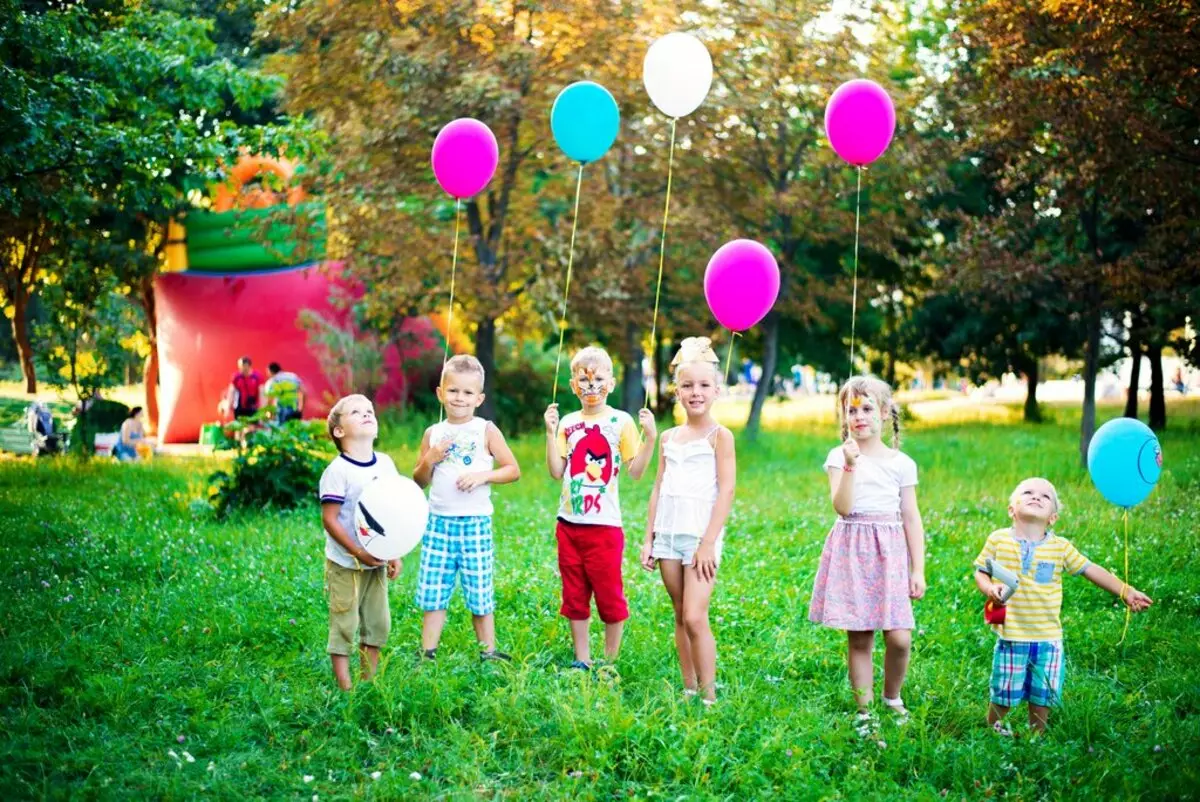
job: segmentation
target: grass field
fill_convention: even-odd
[[[1058,530],[1093,560],[1119,573],[1124,559],[1120,515],[1101,500],[1077,464],[1077,419],[1058,409],[1053,425],[918,423],[904,446],[922,468],[919,495],[928,533],[928,597],[917,604],[913,662],[904,696],[915,716],[904,729],[885,724],[882,747],[854,736],[842,635],[810,626],[805,617],[820,548],[833,516],[820,464],[837,431],[800,422],[739,445],[739,486],[713,607],[721,701],[711,711],[683,700],[676,672],[669,601],[658,580],[634,565],[650,482],[626,483],[622,490],[629,538],[625,576],[632,612],[616,681],[593,680],[562,668],[571,659],[567,626],[560,617],[552,528],[557,489],[542,467],[540,438],[517,443],[524,479],[497,491],[499,645],[517,658],[512,666],[479,665],[467,615],[457,593],[437,665],[415,662],[421,619],[413,604],[417,558],[411,557],[391,591],[393,629],[380,679],[347,695],[336,692],[324,650],[327,617],[322,591],[322,539],[315,507],[289,513],[261,512],[218,523],[198,503],[212,460],[160,460],[148,465],[16,460],[0,461],[0,604],[0,783],[6,798],[446,798],[450,799],[953,798],[1194,798],[1200,779],[1200,596],[1191,567],[1200,559],[1200,428],[1173,408],[1172,428],[1162,439],[1167,469],[1154,495],[1131,514],[1132,581],[1157,601],[1118,646],[1125,617],[1113,598],[1084,580],[1066,580],[1064,614],[1068,654],[1066,704],[1042,739],[1028,736],[1020,710],[1017,739],[999,739],[983,727],[993,637],[984,625],[969,565],[990,530],[1004,524],[1006,496],[1019,478],[1038,473],[1057,482],[1065,508]],[[413,459],[411,432],[393,429],[381,445],[405,468]]]

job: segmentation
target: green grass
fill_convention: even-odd
[[[916,606],[918,629],[905,697],[915,716],[904,730],[884,725],[885,749],[854,737],[842,635],[807,623],[807,604],[821,546],[833,517],[820,464],[837,435],[827,426],[768,433],[757,445],[739,441],[739,488],[712,610],[719,651],[720,704],[711,711],[682,701],[675,663],[669,602],[659,580],[634,566],[650,481],[623,484],[629,539],[625,574],[632,611],[616,682],[591,681],[561,668],[570,658],[568,627],[560,617],[552,527],[556,487],[543,472],[539,439],[516,444],[525,478],[497,491],[499,645],[517,657],[513,666],[479,665],[461,595],[456,593],[438,664],[415,664],[421,618],[412,603],[418,559],[411,557],[391,593],[394,626],[380,679],[345,696],[335,690],[324,648],[327,621],[322,589],[322,537],[315,508],[215,521],[195,503],[212,462],[158,461],[148,465],[82,464],[67,460],[0,461],[0,517],[4,532],[0,625],[0,783],[6,797],[285,798],[614,799],[777,798],[1195,797],[1200,773],[1200,594],[1196,587],[1200,434],[1184,420],[1163,438],[1167,470],[1154,495],[1131,515],[1132,580],[1157,601],[1118,646],[1125,617],[1112,598],[1084,580],[1068,580],[1064,610],[1068,656],[1066,703],[1044,738],[997,739],[983,727],[992,645],[969,565],[990,529],[1004,524],[1006,495],[1020,478],[1037,473],[1057,482],[1065,507],[1059,529],[1094,561],[1119,571],[1123,553],[1120,516],[1100,499],[1077,464],[1077,420],[1058,410],[1056,425],[916,425],[904,445],[921,467],[920,501],[928,531],[928,596]],[[412,464],[414,436],[406,430],[383,441],[402,468]]]

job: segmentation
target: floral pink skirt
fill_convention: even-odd
[[[895,514],[854,514],[848,517],[839,517],[826,540],[815,581],[809,616],[812,622],[838,629],[855,631],[914,629],[914,621],[909,590],[909,556],[903,526]]]

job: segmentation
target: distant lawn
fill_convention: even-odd
[[[1067,580],[1064,614],[1068,647],[1066,705],[1043,740],[1027,738],[1020,710],[1017,740],[1001,740],[983,728],[993,637],[984,625],[969,565],[990,530],[1005,523],[1006,495],[1020,478],[1039,473],[1058,483],[1065,508],[1059,530],[1095,561],[1119,572],[1123,553],[1120,516],[1100,499],[1077,464],[1078,416],[1055,410],[1056,423],[1043,426],[917,423],[903,446],[921,467],[920,499],[929,535],[929,596],[918,604],[913,665],[904,695],[915,716],[906,729],[884,726],[885,748],[855,739],[842,636],[807,623],[807,604],[821,546],[833,517],[820,465],[838,436],[831,424],[798,424],[751,444],[740,437],[738,494],[712,611],[719,650],[720,703],[709,712],[683,700],[676,672],[669,601],[658,580],[634,565],[650,482],[623,485],[628,539],[625,579],[632,610],[617,682],[593,681],[562,669],[570,658],[569,634],[560,616],[552,528],[557,486],[545,475],[540,437],[517,443],[524,478],[497,491],[499,643],[517,658],[511,667],[477,664],[469,620],[457,593],[437,665],[415,664],[421,619],[413,604],[418,556],[412,554],[392,592],[393,630],[381,679],[346,696],[335,691],[324,649],[327,619],[322,591],[322,537],[315,509],[250,514],[226,523],[215,522],[196,500],[214,460],[162,460],[135,466],[55,460],[0,461],[0,517],[4,532],[0,573],[0,781],[8,798],[430,798],[467,799],[924,798],[1189,798],[1200,788],[1200,605],[1193,568],[1200,559],[1200,432],[1180,415],[1163,438],[1167,469],[1153,497],[1131,514],[1132,580],[1157,600],[1118,646],[1125,617],[1113,599],[1084,580]],[[383,446],[405,471],[413,464],[417,422],[385,432]]]

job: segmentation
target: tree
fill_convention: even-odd
[[[354,274],[368,286],[369,311],[374,318],[401,318],[446,307],[455,213],[428,171],[429,149],[439,128],[456,117],[471,116],[488,123],[499,140],[502,161],[487,191],[461,203],[463,238],[457,273],[459,316],[474,331],[476,354],[489,374],[494,374],[497,328],[533,286],[551,274],[557,278],[565,264],[543,265],[541,233],[545,222],[548,180],[567,171],[550,137],[547,119],[554,96],[567,84],[589,74],[604,58],[596,44],[627,42],[634,27],[632,3],[580,2],[567,7],[538,3],[409,2],[384,4],[368,0],[332,4],[320,2],[277,4],[264,17],[263,30],[290,46],[273,61],[287,77],[286,109],[312,115],[329,135],[336,182],[326,187],[343,251]],[[602,165],[587,170],[585,191],[594,192]]]
[[[1193,178],[1200,161],[1190,143],[1200,123],[1200,89],[1196,80],[1200,49],[1196,18],[1187,0],[1067,0],[1039,4],[1028,0],[976,1],[965,3],[959,43],[971,51],[970,71],[962,74],[973,101],[968,118],[977,140],[1003,165],[997,179],[999,185],[1039,183],[1047,189],[1048,206],[1079,234],[1062,238],[1074,257],[1078,305],[1085,310],[1083,330],[1086,336],[1085,393],[1079,453],[1084,461],[1095,423],[1095,377],[1100,364],[1104,321],[1116,317],[1121,303],[1113,281],[1137,266],[1151,273],[1140,278],[1173,284],[1197,273],[1194,238],[1200,195]],[[1174,264],[1158,254],[1187,253]]]

